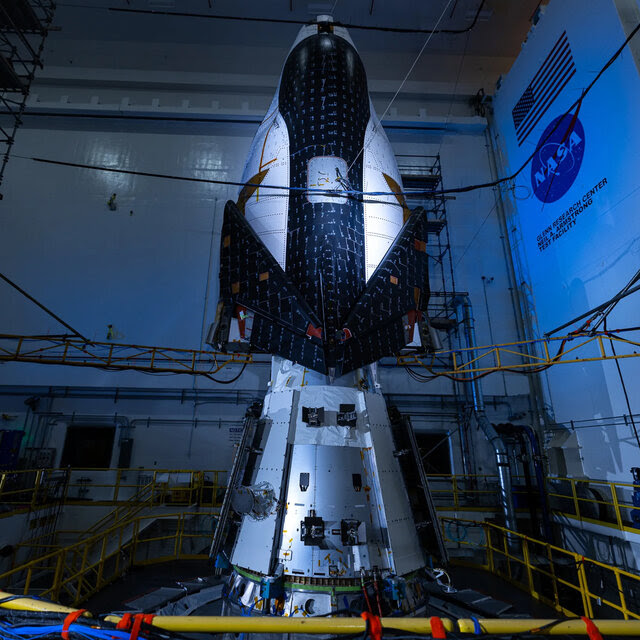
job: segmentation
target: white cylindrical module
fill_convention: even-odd
[[[362,583],[376,579],[381,591],[386,580],[402,580],[405,591],[415,589],[413,577],[425,564],[425,555],[418,538],[409,500],[398,460],[384,398],[374,383],[372,392],[362,390],[375,378],[372,371],[347,376],[332,385],[324,376],[307,372],[304,368],[279,358],[273,358],[271,387],[265,398],[261,420],[268,425],[252,481],[256,487],[269,487],[280,500],[265,517],[257,516],[254,504],[255,489],[241,487],[233,504],[242,515],[242,524],[230,559],[234,569],[229,585],[229,612],[242,605],[264,613],[264,607],[278,606],[280,613],[293,616],[310,614],[308,600],[313,599],[313,612],[321,615],[344,609],[344,603],[363,599]],[[273,593],[273,580],[279,583],[278,597],[265,597]]]

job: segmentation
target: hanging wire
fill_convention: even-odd
[[[381,126],[379,123],[383,120],[397,97],[402,90],[407,80],[410,76],[432,38],[437,28],[444,16],[452,1],[448,0],[433,29],[429,34],[409,69],[405,75],[398,88],[387,105],[383,113],[379,118],[379,122],[373,127],[373,133],[375,133],[377,126]],[[374,138],[372,134],[367,144],[362,147],[350,164],[346,173],[348,173],[359,158],[366,150]]]
[[[633,433],[639,448],[640,448],[640,440],[629,398],[625,381],[621,368],[619,360],[618,360],[614,344],[614,340],[610,340],[610,346],[614,357],[617,370],[630,418]],[[607,331],[607,319],[605,315],[603,319],[604,330]]]
[[[115,12],[134,14],[144,14],[162,16],[206,19],[265,23],[288,24],[304,26],[315,23],[308,20],[303,20],[257,17],[211,14],[126,8],[122,7],[98,7],[76,3],[59,3],[59,6],[67,6],[76,8],[105,9]],[[442,34],[459,35],[468,33],[475,27],[486,0],[481,0],[473,20],[469,26],[459,29],[437,28],[440,23],[440,19],[433,28],[410,28],[387,26],[366,25],[341,22],[337,22],[333,24],[347,29],[408,34]],[[337,0],[332,8],[331,13],[335,10]],[[452,2],[449,0],[445,11]]]

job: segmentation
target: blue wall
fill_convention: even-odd
[[[580,95],[627,36],[613,0],[572,0],[550,3],[537,25],[532,29],[520,55],[495,97],[496,141],[503,154],[506,175],[513,173],[533,154],[533,158],[516,179],[510,202],[512,216],[523,241],[518,248],[528,268],[528,277],[535,304],[538,332],[544,333],[614,296],[638,270],[640,245],[640,186],[637,169],[640,158],[640,130],[637,119],[640,90],[637,65],[628,47],[598,81],[588,95],[547,139],[554,123]],[[637,445],[629,427],[614,428],[607,418],[629,412],[622,394],[620,379],[613,361],[554,366],[547,374],[554,414],[559,422],[597,420],[578,433],[586,476],[629,479],[628,468],[637,462]],[[556,99],[541,108],[542,116],[527,138],[518,140],[513,110],[534,79],[534,92],[541,92],[539,71],[565,32],[576,71]],[[637,326],[640,298],[638,294],[621,302],[608,319],[609,329]],[[637,382],[640,366],[635,358],[620,362],[631,395],[632,411],[640,410],[637,400]],[[575,354],[582,357],[598,354],[597,345]],[[630,353],[630,349],[618,344],[618,353]],[[544,98],[536,98],[536,103],[544,104]]]

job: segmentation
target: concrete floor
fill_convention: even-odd
[[[133,568],[122,577],[115,581],[93,596],[88,600],[82,606],[96,615],[102,613],[114,611],[130,611],[125,604],[129,601],[133,600],[158,588],[176,586],[175,582],[193,580],[198,577],[212,575],[212,564],[207,560],[182,560]]]
[[[455,588],[470,588],[511,604],[512,608],[504,617],[520,617],[524,615],[532,617],[546,617],[554,618],[558,616],[554,609],[532,598],[528,594],[502,579],[482,569],[477,569],[453,566],[449,570]]]

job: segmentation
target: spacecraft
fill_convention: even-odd
[[[276,94],[250,148],[237,201],[226,203],[221,239],[220,299],[211,342],[228,350],[262,351],[272,355],[271,378],[262,409],[248,419],[230,474],[229,486],[211,546],[217,565],[231,568],[227,591],[227,609],[231,614],[324,615],[346,611],[418,613],[422,605],[420,572],[447,559],[412,427],[398,415],[390,417],[376,374],[376,360],[397,353],[414,339],[429,297],[425,212],[408,208],[392,149],[370,101],[364,68],[348,32],[323,15],[316,22],[301,29],[286,59]]]
[[[369,97],[363,65],[346,30],[323,18],[316,25],[302,28],[286,60],[275,97],[251,145],[242,180],[245,184],[236,202],[226,203],[222,233],[220,295],[214,343],[229,350],[245,349],[278,355],[308,368],[337,377],[396,353],[414,340],[416,322],[423,318],[429,295],[425,216],[421,208],[413,212],[407,206],[395,157]]]

